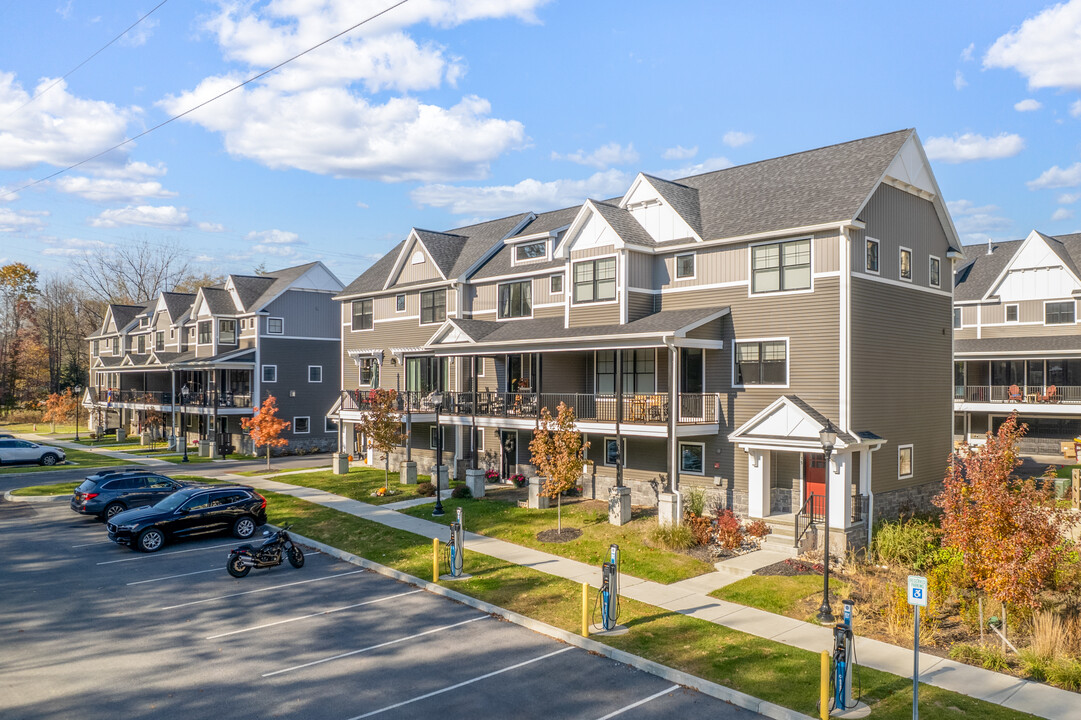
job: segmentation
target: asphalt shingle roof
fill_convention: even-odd
[[[964,246],[965,257],[971,258],[972,262],[962,266],[955,274],[955,282],[954,295],[955,301],[974,301],[982,299],[992,284],[999,276],[1023,244],[1025,240],[1014,240],[991,244],[991,254],[987,253],[987,243]],[[1078,271],[1078,263],[1081,259],[1081,233],[1056,236],[1041,235],[1051,248],[1070,270],[1081,277]]]
[[[275,278],[271,276],[259,276],[231,275],[230,277],[241,303],[242,309],[246,312],[252,311],[259,300],[275,282]]]
[[[195,295],[188,293],[163,292],[161,295],[164,300],[170,320],[175,323],[184,313],[188,311],[194,301]]]
[[[652,247],[657,244],[650,235],[634,217],[626,210],[604,202],[595,201],[593,204],[597,209],[602,218],[606,221],[625,243],[647,247]]]
[[[1004,356],[1012,355],[1019,352],[1032,353],[1065,353],[1081,351],[1081,335],[1064,335],[1062,336],[1033,336],[1001,338],[959,339],[954,340],[954,348],[957,355],[970,353],[977,354],[1000,353]]]
[[[701,213],[698,190],[689,186],[648,175],[644,175],[657,192],[690,227],[701,237],[702,233]]]
[[[205,287],[201,289],[208,307],[213,315],[231,315],[238,312],[230,293],[222,289],[211,287]]]
[[[128,325],[141,313],[146,309],[146,305],[135,305],[113,304],[109,306],[116,326],[118,330],[122,330]]]

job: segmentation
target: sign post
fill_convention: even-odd
[[[1072,477],[1072,506],[1074,510],[1081,510],[1081,469],[1074,468],[1071,473]]]
[[[919,650],[919,612],[921,607],[927,607],[927,578],[920,576],[907,576],[907,602],[914,607],[914,662],[913,685],[913,720],[918,720],[919,716],[918,707]]]

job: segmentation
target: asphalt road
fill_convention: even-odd
[[[3,651],[0,655],[0,716],[6,720],[48,718],[290,718],[352,720],[363,717],[412,718],[435,717],[504,720],[508,718],[747,719],[761,716],[513,625],[468,607],[314,552],[301,570],[284,565],[234,580],[223,568],[233,538],[218,536],[172,544],[155,554],[141,554],[108,542],[101,522],[73,514],[64,502],[36,504],[0,502],[0,551],[5,560],[0,605]]]

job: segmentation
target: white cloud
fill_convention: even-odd
[[[43,239],[48,246],[41,251],[43,255],[62,256],[81,256],[90,255],[111,245],[101,240],[88,240],[77,238],[58,239],[54,238]]]
[[[1069,109],[1071,116],[1076,117],[1081,117],[1081,99],[1074,101],[1070,106]]]
[[[971,43],[960,53],[960,59],[965,62],[972,61],[975,47],[975,43]]]
[[[1081,193],[1062,193],[1057,199],[1058,204],[1072,204],[1078,201],[1081,197]]]
[[[1050,7],[1025,20],[1020,27],[998,38],[983,57],[984,68],[1012,68],[1027,78],[1030,88],[1081,88],[1081,0],[1070,0]]]
[[[99,177],[116,179],[135,180],[143,180],[154,177],[162,177],[168,172],[163,162],[152,165],[145,162],[128,160],[124,165],[93,163],[89,163],[83,166],[86,170]]]
[[[49,214],[43,211],[16,211],[9,208],[0,207],[0,232],[12,232],[26,230],[39,227],[43,225],[42,217]]]
[[[563,155],[555,152],[551,153],[551,160],[566,160],[579,164],[604,169],[616,165],[624,165],[636,163],[639,159],[639,154],[633,149],[633,144],[629,144],[625,147],[615,142],[610,142],[589,153],[580,149],[574,153]]]
[[[1074,212],[1072,209],[1064,208],[1057,208],[1051,217],[1051,221],[1057,221],[1070,219],[1074,217]]]
[[[1073,187],[1081,185],[1081,161],[1066,168],[1061,168],[1056,165],[1045,171],[1036,179],[1026,183],[1029,188],[1033,190],[1037,189],[1060,188]]]
[[[12,192],[12,188],[6,186],[0,186],[0,203],[11,202],[18,199],[20,195],[16,192]]]
[[[986,137],[972,132],[953,137],[930,137],[925,144],[925,150],[929,159],[942,161],[948,163],[958,163],[978,160],[997,159],[1015,156],[1025,147],[1024,139],[1015,134],[1002,133],[994,137]]]
[[[76,195],[95,202],[134,202],[141,199],[152,198],[165,198],[174,196],[178,193],[166,190],[158,181],[136,181],[78,176],[64,176],[55,181],[56,188],[62,192]]]
[[[40,163],[62,166],[70,165],[125,139],[127,123],[140,113],[139,108],[122,108],[107,102],[80,99],[68,93],[65,82],[61,82],[30,104],[20,108],[32,95],[15,82],[15,74],[0,72],[0,169],[29,169]],[[43,90],[54,81],[46,78],[40,81],[36,89]],[[118,160],[125,156],[119,150],[115,155]]]
[[[109,209],[102,212],[98,217],[90,219],[89,224],[94,227],[111,228],[126,225],[134,225],[164,228],[173,228],[186,226],[191,223],[185,209],[172,206],[129,205],[123,208]]]
[[[357,207],[362,209],[366,209],[370,208],[368,204],[362,201],[357,201],[356,204]]]
[[[698,153],[698,146],[694,146],[690,148],[685,148],[680,145],[666,149],[662,155],[663,159],[670,160],[680,160],[692,158]]]
[[[1043,107],[1040,102],[1034,99],[1029,98],[1015,103],[1014,109],[1019,112],[1029,112],[1038,110]]]
[[[203,232],[218,233],[225,231],[224,225],[217,223],[206,222],[197,222],[197,228]]]
[[[994,205],[988,205],[978,206],[968,200],[948,201],[947,206],[953,218],[958,232],[966,235],[968,239],[984,237],[987,232],[1005,230],[1012,226],[1012,220],[995,214],[1000,209]]]
[[[251,254],[268,255],[281,258],[297,257],[301,253],[296,246],[306,244],[296,233],[274,229],[263,231],[253,231],[248,233],[247,239],[254,242],[251,248]]]
[[[522,123],[492,117],[489,101],[469,94],[452,106],[423,103],[411,94],[453,86],[465,74],[465,62],[434,41],[418,43],[405,30],[415,24],[450,27],[478,19],[513,18],[535,23],[535,11],[545,0],[480,1],[429,0],[407,4],[184,119],[222,135],[226,149],[235,156],[253,159],[271,168],[296,168],[316,173],[389,181],[418,180],[429,182],[486,176],[491,160],[526,141]],[[216,37],[223,56],[230,62],[261,71],[365,18],[374,7],[351,0],[285,0],[267,3],[227,3],[203,26]],[[191,91],[162,99],[160,106],[175,114],[225,90],[250,73],[238,71],[233,75],[207,77]],[[389,95],[376,100],[369,96],[376,92]]]
[[[748,144],[753,141],[754,135],[752,134],[733,130],[725,133],[722,139],[725,145],[735,148]]]
[[[961,90],[968,85],[968,84],[961,70],[956,70],[953,83],[956,90],[960,91]]]
[[[153,33],[153,31],[159,24],[159,20],[152,18],[146,18],[141,22],[129,31],[120,39],[120,43],[129,47],[138,47],[144,45]]]
[[[670,179],[677,179],[728,168],[733,166],[733,162],[722,156],[705,159],[701,162],[678,168],[673,169],[661,170],[655,173],[659,177]]]
[[[529,209],[540,211],[572,206],[580,203],[590,197],[611,197],[624,192],[632,179],[629,174],[613,169],[596,173],[585,180],[562,179],[544,182],[533,179],[526,179],[514,185],[474,187],[437,184],[422,186],[412,191],[411,198],[419,205],[447,208],[457,215],[500,216]]]

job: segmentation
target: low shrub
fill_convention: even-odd
[[[745,529],[746,534],[755,537],[760,538],[764,537],[771,532],[769,525],[763,520],[759,519],[748,523]]]
[[[716,533],[718,542],[723,548],[731,550],[737,549],[741,547],[743,542],[743,533],[742,524],[738,516],[733,513],[730,509],[725,509],[717,512],[716,518],[717,528]]]
[[[451,497],[457,499],[468,499],[472,498],[472,494],[468,486],[464,485],[456,486],[451,493]]]
[[[686,524],[671,524],[666,526],[656,526],[650,530],[648,537],[651,543],[672,551],[683,551],[695,546],[696,540],[691,528]]]
[[[1077,660],[1060,658],[1051,662],[1046,669],[1048,682],[1065,689],[1072,691],[1081,690],[1081,661]]]
[[[971,644],[963,643],[956,643],[950,649],[948,654],[950,658],[956,661],[971,664],[982,664],[982,659],[983,653],[980,647]]]
[[[429,482],[424,482],[417,485],[417,494],[423,497],[433,497],[436,491],[433,483]]]
[[[17,409],[9,412],[2,417],[3,422],[9,424],[19,424],[42,423],[43,412],[39,410],[27,409]]]
[[[684,506],[686,511],[694,515],[701,517],[705,515],[705,496],[703,491],[697,488],[692,488],[685,493],[684,500]]]
[[[688,510],[685,514],[685,519],[696,545],[708,545],[712,537],[712,521],[709,517],[705,517],[698,515]]]
[[[1021,662],[1021,667],[1025,675],[1036,681],[1042,682],[1047,680],[1048,671],[1053,662],[1051,658],[1037,653],[1031,650],[1021,650],[1019,653],[1019,658]]]
[[[929,521],[912,518],[907,520],[882,523],[875,533],[873,540],[875,558],[882,564],[913,568],[925,566],[939,547],[939,529]]]
[[[982,666],[987,669],[997,671],[1005,671],[1009,669],[1009,662],[1006,653],[1000,645],[992,645],[982,650]]]

